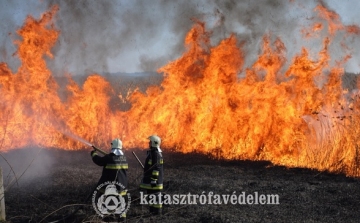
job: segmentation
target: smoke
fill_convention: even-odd
[[[19,58],[12,56],[16,52],[16,48],[13,41],[17,39],[16,30],[20,28],[23,24],[26,16],[30,15],[39,16],[39,11],[43,12],[49,8],[44,4],[38,4],[41,2],[21,1],[0,1],[0,38],[0,63],[5,60],[14,73],[20,64]]]
[[[61,32],[58,43],[53,50],[56,59],[47,61],[56,76],[65,72],[76,74],[83,74],[113,72],[114,66],[117,71],[127,71],[130,63],[139,70],[132,71],[153,71],[179,57],[184,52],[183,40],[185,35],[194,23],[193,18],[206,22],[208,27],[213,33],[213,39],[214,43],[233,33],[237,34],[245,42],[246,50],[251,54],[258,46],[264,33],[270,30],[276,33],[285,30],[290,33],[296,26],[294,21],[289,20],[287,14],[289,3],[282,1],[198,1],[194,2],[184,1],[141,1],[121,2],[108,0],[102,1],[54,1],[47,2],[47,7],[57,4],[60,8],[55,23]],[[13,29],[14,25],[8,25],[9,29]],[[290,36],[285,31],[284,36]]]
[[[75,75],[98,73],[131,72],[154,71],[171,61],[179,57],[184,51],[184,37],[194,23],[193,19],[206,22],[207,27],[212,33],[212,41],[215,45],[222,39],[232,34],[236,34],[246,54],[245,67],[252,64],[261,50],[261,44],[264,34],[271,33],[273,38],[280,37],[287,48],[289,59],[305,44],[315,47],[314,51],[318,52],[318,43],[304,43],[300,34],[300,30],[313,22],[312,19],[316,13],[313,9],[318,4],[324,2],[312,1],[307,1],[305,5],[302,1],[263,0],[257,1],[246,0],[240,1],[229,0],[225,1],[214,0],[208,1],[167,1],[163,0],[149,1],[119,1],[105,0],[101,1],[87,0],[72,1],[68,0],[61,1],[55,0],[43,2],[43,1],[25,1],[2,2],[0,12],[2,33],[0,35],[0,59],[7,61],[16,50],[11,41],[16,37],[12,34],[19,28],[28,14],[37,18],[47,9],[56,3],[60,9],[55,20],[56,27],[61,31],[57,44],[52,51],[56,58],[47,61],[54,75],[60,76],[68,72]],[[9,64],[13,71],[17,68],[19,62],[14,56]],[[359,62],[350,58],[349,67],[354,69],[359,66]],[[357,57],[359,52],[352,52]]]
[[[296,39],[294,34],[297,30],[299,26],[298,21],[295,17],[300,15],[293,9],[297,6],[286,1],[277,0],[273,1],[269,0],[255,1],[220,1],[216,0],[215,2],[218,9],[224,17],[222,26],[216,28],[219,30],[216,41],[218,41],[233,33],[237,35],[238,39],[243,43],[242,47],[246,56],[245,67],[250,66],[255,60],[260,52],[263,35],[270,33],[275,37],[280,37],[286,46],[289,45],[296,46]],[[295,50],[292,46],[289,51]]]
[[[53,51],[57,58],[53,61],[49,61],[53,70],[62,73],[66,71],[76,74],[88,74],[94,72],[114,72],[109,69],[109,64],[115,64],[116,71],[127,71],[129,64],[134,64],[145,71],[154,71],[161,66],[182,53],[181,49],[183,37],[190,27],[192,23],[189,19],[188,14],[197,14],[196,10],[191,3],[171,3],[167,1],[159,1],[155,2],[143,1],[132,1],[128,2],[110,1],[53,1],[49,2],[49,7],[54,4],[58,4],[60,9],[56,23],[61,31],[59,43]],[[170,46],[173,49],[166,49],[166,54],[162,53],[156,54],[156,48],[160,48],[164,41],[171,41]],[[167,27],[172,27],[174,34],[170,37],[161,37],[162,34]],[[181,29],[177,25],[171,23],[178,23],[174,18],[178,18],[182,12],[183,19],[179,22]],[[139,55],[137,61],[134,58]]]
[[[0,161],[0,165],[2,169],[3,173],[4,186],[6,187],[21,186],[29,182],[34,179],[38,178],[47,177],[51,173],[52,167],[56,164],[55,160],[56,158],[45,149],[32,147],[34,148],[28,148],[13,150],[9,152],[1,154]]]

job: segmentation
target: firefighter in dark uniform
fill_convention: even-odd
[[[102,175],[98,182],[97,186],[98,186],[107,182],[114,182],[116,186],[116,190],[117,190],[120,196],[125,196],[127,192],[127,187],[128,181],[127,176],[128,164],[126,158],[122,149],[122,141],[118,138],[111,141],[111,149],[110,153],[105,155],[102,157],[98,156],[96,150],[91,151],[91,155],[93,162],[99,166],[103,166]],[[105,193],[105,188],[103,187],[98,190],[100,195]],[[120,217],[123,218],[127,217],[125,211]]]
[[[146,192],[149,196],[148,197],[152,194],[156,194],[156,204],[149,204],[150,214],[162,214],[162,204],[158,199],[163,189],[163,159],[162,152],[160,148],[161,141],[160,137],[156,135],[149,136],[149,150],[147,151],[147,155],[144,166],[144,176],[140,188],[146,190]]]

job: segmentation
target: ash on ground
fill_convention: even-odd
[[[239,196],[243,191],[247,194],[279,194],[279,205],[223,204],[219,205],[209,204],[164,205],[163,216],[149,216],[147,205],[140,205],[140,195],[139,186],[142,176],[142,169],[130,152],[135,151],[142,162],[145,158],[146,150],[125,150],[129,164],[129,192],[132,197],[131,207],[127,214],[127,222],[257,222],[357,222],[360,217],[360,179],[305,169],[274,166],[267,162],[243,161],[227,161],[215,160],[200,154],[181,154],[164,149],[165,193],[170,195],[179,194],[199,194],[212,192],[216,194],[225,195],[235,193]],[[91,196],[103,169],[93,163],[90,156],[90,151],[67,151],[55,149],[34,150],[24,149],[10,152],[3,154],[8,162],[0,161],[4,171],[6,214],[8,222],[50,222],[54,221],[63,222],[101,222],[100,218],[92,207]],[[11,181],[13,173],[8,164],[12,165],[18,176],[23,173],[22,177],[17,181]],[[27,157],[15,168],[16,161],[20,157]]]

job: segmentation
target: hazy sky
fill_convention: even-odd
[[[53,49],[54,59],[48,64],[54,74],[61,74],[69,72],[75,75],[96,72],[131,72],[154,71],[160,67],[177,58],[184,52],[183,40],[185,35],[194,23],[192,17],[206,22],[208,29],[213,32],[212,42],[215,46],[220,39],[227,37],[234,32],[240,41],[245,41],[244,50],[247,56],[246,64],[250,66],[260,51],[260,45],[263,35],[269,32],[280,37],[284,42],[290,55],[297,53],[303,44],[299,36],[299,30],[313,21],[308,20],[315,14],[313,10],[319,1],[281,0],[217,0],[177,1],[155,0],[140,1],[126,0],[75,0],[50,1],[46,0],[0,0],[0,61],[8,63],[15,73],[19,61],[11,55],[17,50],[11,41],[17,38],[15,33],[22,25],[27,15],[37,18],[53,4],[58,4],[60,8],[55,20],[56,27],[61,31],[57,45]],[[360,27],[360,18],[357,14],[360,10],[360,0],[344,0],[321,1],[341,16],[341,21],[346,25],[356,24]],[[353,57],[346,66],[346,70],[350,72],[360,72],[360,40],[353,37],[351,44]]]

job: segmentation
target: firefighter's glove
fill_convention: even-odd
[[[93,150],[91,152],[91,157],[93,157],[93,156],[96,152],[97,151]]]
[[[151,181],[151,186],[154,187],[157,185],[157,182],[154,180]]]

